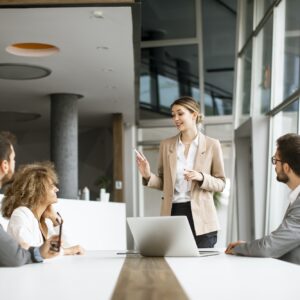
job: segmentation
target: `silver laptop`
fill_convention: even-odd
[[[172,216],[166,217],[131,217],[127,218],[127,221],[135,242],[141,255],[146,256],[173,256],[177,257],[202,256],[207,256],[219,254],[219,251],[204,250],[206,251],[199,251],[195,241],[188,221],[186,216]]]

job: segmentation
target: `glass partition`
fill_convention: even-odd
[[[205,102],[205,115],[227,115],[232,114],[232,103],[233,83],[235,60],[235,42],[236,20],[236,11],[234,5],[230,6],[231,2],[227,1],[225,6],[221,6],[219,1],[204,0],[202,3],[203,25],[203,44],[204,70]]]
[[[300,6],[300,1],[296,0],[290,0],[286,1],[285,30],[285,36],[284,59],[284,79],[283,100],[299,89],[300,85],[300,20],[299,16]]]
[[[151,100],[150,98],[151,96],[150,91],[150,87],[151,81],[150,76],[147,72],[146,70],[145,70],[140,78],[140,101],[146,104],[151,104]]]
[[[142,49],[142,62],[140,80],[140,103],[141,107],[150,109],[157,112],[169,114],[169,107],[172,102],[181,95],[193,96],[199,101],[200,94],[199,89],[199,78],[198,49],[197,45],[186,45],[182,46],[176,46],[160,47],[146,48]]]
[[[158,86],[159,92],[160,106],[169,110],[170,106],[173,102],[175,99],[179,98],[179,85],[177,80],[168,77],[163,75],[158,75]]]
[[[272,61],[272,53],[273,31],[273,17],[271,17],[264,26],[259,33],[257,37],[257,45],[258,47],[257,64],[255,64],[259,67],[258,71],[259,75],[256,82],[255,97],[257,99],[254,104],[256,114],[263,114],[270,110],[271,88],[271,83]]]
[[[240,44],[242,48],[245,44],[245,43],[251,34],[253,30],[253,13],[254,1],[252,0],[244,0],[241,7],[243,11],[241,11],[242,17],[243,15],[242,22],[242,26],[243,30],[241,43]]]
[[[240,95],[240,100],[242,104],[242,115],[249,115],[250,113],[251,85],[251,81],[252,59],[252,40],[247,46],[241,58],[242,72],[242,77],[240,81],[241,86]]]
[[[274,0],[258,0],[260,1],[256,1],[256,26],[259,23],[264,16],[267,11],[274,2]]]
[[[142,41],[171,39],[188,38],[196,37],[196,25],[195,4],[195,0],[163,0],[165,1],[157,0],[142,0],[141,9],[142,7]]]

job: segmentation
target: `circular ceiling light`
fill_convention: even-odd
[[[50,44],[38,43],[17,43],[12,45],[11,45],[6,48],[6,51],[14,55],[20,56],[35,57],[40,57],[49,56],[55,54],[59,52],[59,48],[55,46]]]
[[[5,63],[1,63],[0,66],[0,79],[24,80],[39,79],[50,75],[52,71],[48,69],[43,67],[33,65],[21,64]]]

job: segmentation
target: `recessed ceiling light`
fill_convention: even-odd
[[[103,13],[101,10],[96,10],[92,12],[94,13],[93,14],[95,18],[104,18]]]
[[[111,68],[103,68],[102,71],[107,72],[113,72],[113,69]]]
[[[53,45],[41,43],[17,43],[7,47],[6,50],[8,53],[19,56],[36,57],[40,57],[49,56],[55,54],[59,52],[59,48]]]
[[[96,49],[99,50],[107,50],[110,48],[106,46],[97,46]]]
[[[111,89],[115,89],[118,88],[114,85],[106,85],[105,88]]]
[[[1,64],[0,65],[0,79],[24,80],[37,79],[39,79],[50,75],[52,71],[46,68],[34,65],[24,64],[3,63]]]

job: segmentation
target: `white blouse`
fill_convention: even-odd
[[[14,210],[8,223],[7,232],[11,235],[20,243],[22,242],[34,247],[38,247],[42,245],[44,241],[42,234],[39,227],[39,224],[33,213],[28,207],[20,206]],[[59,226],[54,227],[52,223],[49,219],[46,219],[46,224],[48,228],[48,234],[47,239],[53,235],[57,235],[59,231]],[[64,246],[67,244],[64,241]],[[65,241],[64,236],[63,239]]]
[[[184,178],[184,170],[193,170],[196,154],[198,147],[199,141],[198,134],[194,139],[191,144],[186,158],[184,155],[185,147],[180,138],[178,139],[177,144],[177,156],[176,175],[175,188],[174,190],[173,203],[179,203],[186,202],[190,201],[191,181],[187,182]]]

